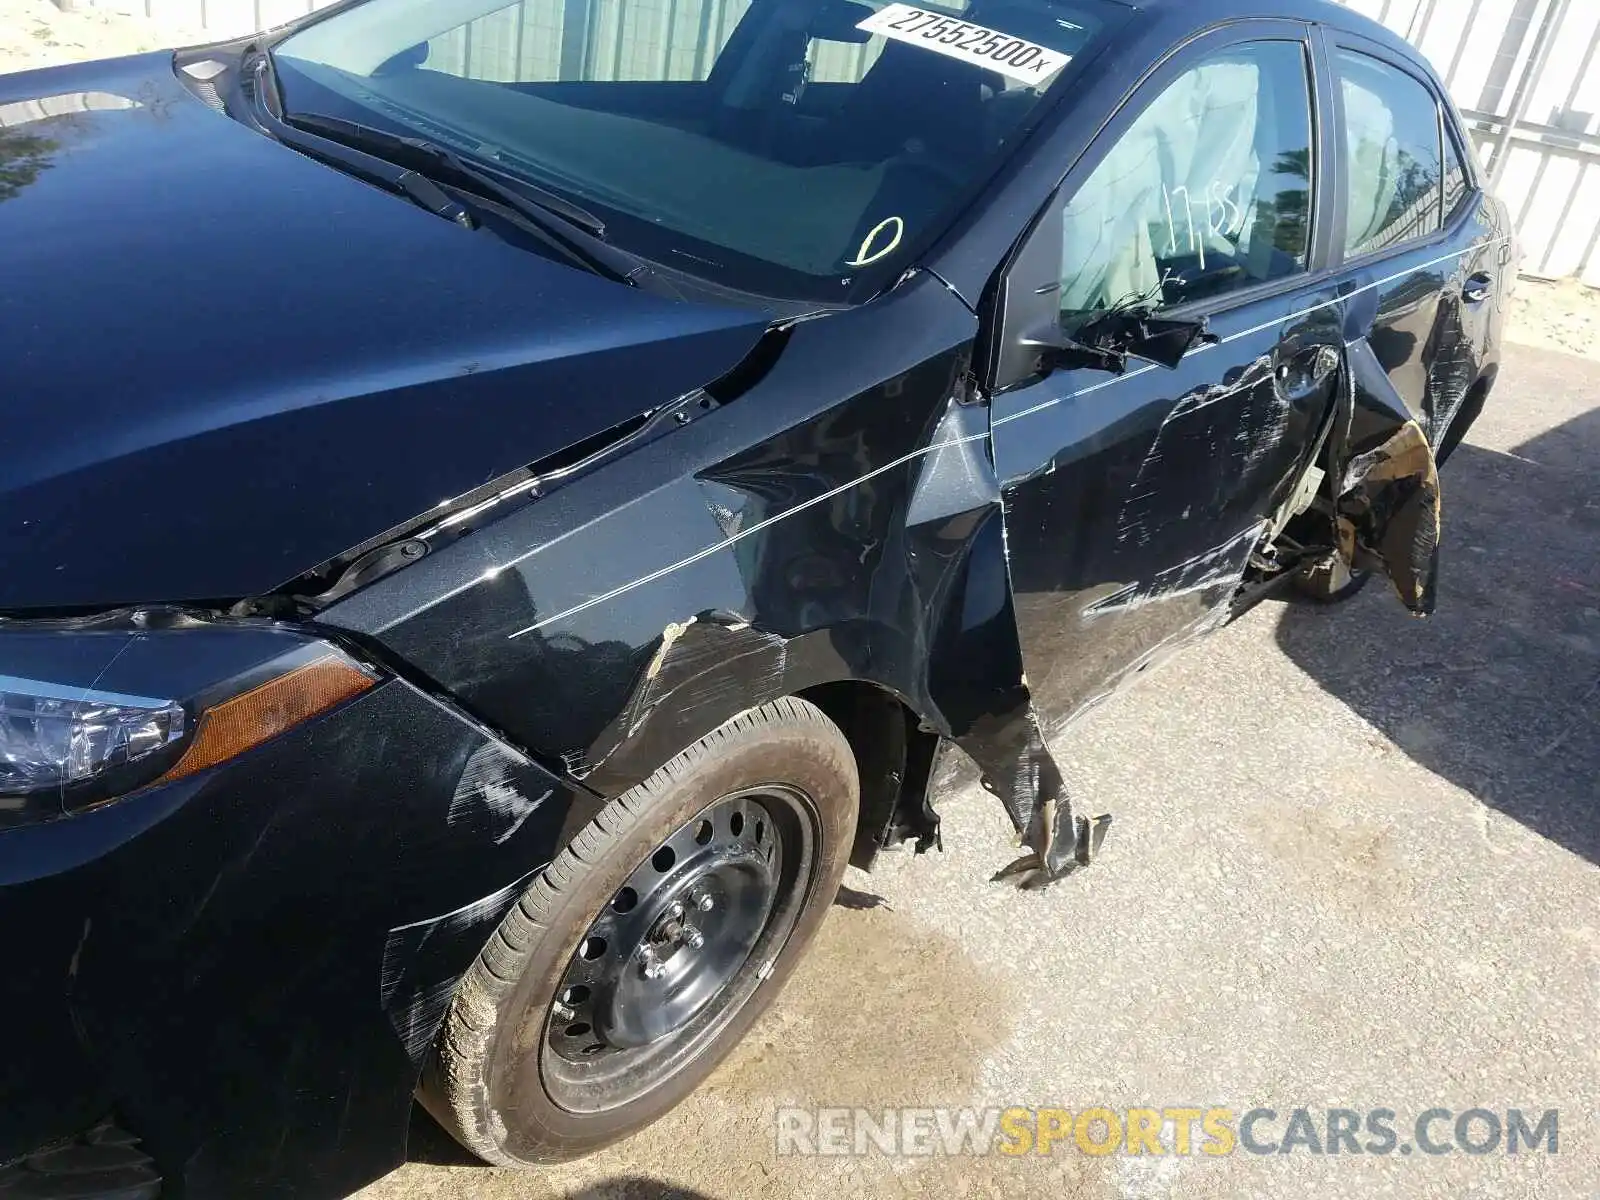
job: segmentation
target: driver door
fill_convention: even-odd
[[[1041,712],[1054,725],[1077,714],[1160,657],[1220,623],[1274,517],[1304,476],[1334,407],[1343,345],[1339,298],[1331,280],[1316,274],[1328,251],[1312,230],[1322,175],[1309,29],[1297,22],[1259,20],[1203,37],[1167,62],[1133,96],[1071,174],[1014,257],[1000,292],[1002,313],[990,379],[993,456],[1002,485],[1009,568],[1029,687]],[[1115,304],[1143,300],[1171,318],[1205,320],[1216,343],[1195,345],[1173,369],[1130,355],[1125,372],[1084,366],[1051,370],[1039,346],[1069,337]]]

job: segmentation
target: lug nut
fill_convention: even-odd
[[[714,907],[714,898],[708,893],[696,893],[691,897],[699,911],[708,912]]]
[[[640,950],[639,956],[644,976],[647,980],[657,980],[665,974],[666,966],[654,949],[645,947]]]
[[[700,949],[704,944],[704,936],[698,929],[692,926],[684,926],[681,936],[684,944],[691,949]]]
[[[556,1001],[552,1007],[552,1012],[555,1018],[560,1021],[571,1021],[576,1015],[576,1011],[560,1001]]]

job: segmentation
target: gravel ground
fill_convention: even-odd
[[[888,857],[873,876],[857,874],[780,1003],[714,1078],[681,1108],[631,1143],[575,1165],[522,1175],[471,1165],[423,1118],[417,1119],[411,1163],[360,1194],[365,1199],[696,1196],[1008,1196],[1028,1191],[1090,1198],[1366,1196],[1590,1198],[1600,1194],[1600,1044],[1600,518],[1599,294],[1576,286],[1524,283],[1514,306],[1514,346],[1492,407],[1445,474],[1448,554],[1439,616],[1418,624],[1377,586],[1340,610],[1268,604],[1178,660],[1142,689],[1088,717],[1061,748],[1080,797],[1117,818],[1101,865],[1043,893],[1024,895],[986,880],[1014,856],[998,804],[972,787],[945,796],[946,854]],[[1562,1110],[1559,1156],[1092,1158],[1070,1152],[1026,1159],[777,1158],[773,1112],[780,1104],[871,1107],[990,1104],[1028,1106],[1389,1107],[1405,1122],[1427,1107]],[[112,13],[61,14],[46,0],[0,0],[0,72],[195,39]]]

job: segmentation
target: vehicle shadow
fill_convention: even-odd
[[[475,1167],[487,1171],[495,1170],[456,1143],[419,1105],[414,1105],[409,1130],[407,1161],[445,1167]],[[586,1184],[565,1194],[568,1200],[713,1200],[709,1196],[694,1189],[643,1176],[628,1175],[609,1178]]]
[[[1425,623],[1406,616],[1387,586],[1375,581],[1357,600],[1336,609],[1291,603],[1280,620],[1277,641],[1290,658],[1421,765],[1575,854],[1600,864],[1600,448],[1600,410],[1593,410],[1504,454],[1464,443],[1442,471],[1445,532],[1438,613]]]
[[[488,1165],[464,1148],[439,1126],[419,1103],[413,1103],[408,1133],[407,1162],[447,1167],[478,1167],[490,1170]]]
[[[644,1176],[625,1176],[598,1181],[566,1194],[567,1200],[713,1200],[706,1193]]]

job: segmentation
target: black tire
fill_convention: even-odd
[[[423,1076],[418,1099],[461,1145],[493,1165],[516,1167],[563,1161],[591,1153],[644,1127],[678,1104],[715,1068],[777,994],[831,906],[851,850],[859,801],[857,767],[848,741],[821,711],[801,699],[785,698],[737,716],[677,756],[643,783],[612,800],[532,884],[462,978]],[[605,920],[615,920],[619,899],[685,830],[711,827],[703,818],[750,794],[763,814],[763,789],[782,794],[782,819],[793,825],[784,836],[803,840],[807,821],[812,832],[805,854],[786,850],[775,819],[767,838],[778,842],[785,882],[761,917],[756,941],[706,1003],[676,1031],[653,1043],[606,1050],[616,1079],[602,1088],[557,1048],[572,1017],[552,1018],[552,1006],[571,999],[570,981]],[[604,970],[618,973],[616,989],[642,987],[631,974],[636,961],[620,935],[614,948],[603,945]],[[629,1069],[628,1063],[653,1053],[651,1046],[662,1046],[667,1057]],[[733,900],[717,918],[734,921]],[[749,836],[761,839],[761,822]]]
[[[1294,578],[1293,585],[1298,595],[1309,602],[1322,605],[1337,605],[1351,600],[1365,588],[1373,577],[1371,572],[1352,569],[1340,559],[1334,558],[1302,571]]]

